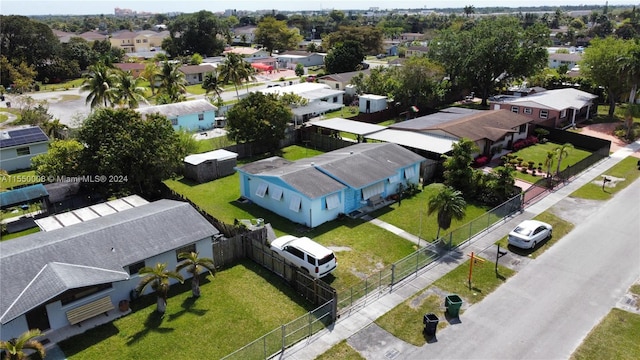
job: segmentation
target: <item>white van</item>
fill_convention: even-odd
[[[270,245],[272,250],[282,256],[288,261],[298,267],[304,272],[317,279],[324,277],[333,271],[337,266],[337,260],[333,251],[315,242],[307,237],[297,237],[290,235],[285,235],[272,241]]]

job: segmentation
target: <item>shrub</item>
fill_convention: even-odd
[[[535,162],[533,161],[529,161],[527,162],[528,164],[528,168],[529,170],[533,170],[534,168],[534,166]]]
[[[549,135],[550,132],[547,130],[543,128],[536,128],[534,131],[537,136],[538,139],[541,140],[545,138],[545,136]]]
[[[479,155],[481,156],[476,157],[474,161],[474,165],[478,167],[486,165],[489,161],[489,159],[488,157],[484,155]]]
[[[518,166],[520,166],[524,160],[523,158],[519,157],[516,159],[517,161]]]

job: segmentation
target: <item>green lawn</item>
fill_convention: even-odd
[[[553,226],[553,233],[551,238],[544,242],[537,245],[535,249],[531,250],[520,249],[513,247],[510,248],[511,251],[520,255],[526,255],[532,258],[536,258],[546,251],[574,228],[574,224],[564,220],[553,214],[549,210],[534,217],[533,219],[548,223]],[[507,236],[505,236],[497,242],[501,247],[506,248],[508,247],[508,241]]]
[[[474,265],[471,290],[468,286],[469,262],[468,260],[438,280],[430,287],[420,293],[415,295],[376,320],[376,324],[400,339],[416,346],[423,346],[427,342],[422,331],[424,327],[422,320],[425,313],[434,313],[439,319],[438,330],[447,326],[444,304],[446,295],[441,294],[457,294],[467,303],[472,304],[480,301],[515,273],[511,270],[499,265],[499,276],[495,272],[494,264],[490,260],[486,260],[482,265]],[[464,318],[461,310],[461,317],[464,323]]]
[[[640,336],[640,315],[614,308],[609,313],[589,334],[583,342],[571,356],[571,360],[598,360],[602,359],[633,360],[640,358],[640,347],[637,342]]]
[[[364,360],[365,358],[360,355],[357,351],[348,344],[346,340],[343,340],[324,353],[314,359],[317,360],[333,360],[337,359],[342,360]]]
[[[534,165],[537,169],[539,163],[542,163],[542,171],[546,172],[547,169],[544,166],[547,152],[555,149],[561,146],[560,144],[548,142],[544,144],[539,143],[514,152],[518,157],[523,159],[523,164],[525,164],[529,161],[534,161]],[[573,165],[591,155],[589,151],[573,148],[572,149],[568,149],[569,155],[563,159],[560,168],[561,171],[568,167],[569,165]],[[535,176],[518,171],[513,174],[520,179],[532,183],[542,178],[541,176]],[[555,173],[557,165],[557,157],[552,167],[552,172]]]
[[[615,194],[628,186],[640,177],[640,171],[637,164],[640,159],[633,157],[627,157],[611,168],[604,172],[590,183],[584,185],[580,188],[572,193],[570,196],[586,199],[601,200],[608,200]],[[604,176],[619,178],[625,179],[616,183],[615,187],[606,187],[603,191],[602,184],[603,175]]]
[[[5,191],[17,186],[21,186],[35,184],[37,181],[34,170],[27,170],[25,171],[13,172],[0,178],[0,191]]]
[[[401,204],[396,203],[375,212],[373,215],[381,220],[385,221],[421,238],[432,242],[436,237],[437,229],[437,214],[427,215],[428,203],[429,199],[440,191],[442,184],[430,184],[414,197],[402,200]],[[479,206],[469,203],[466,209],[466,214],[463,220],[453,220],[451,227],[447,230],[441,230],[440,236],[457,228],[484,214],[490,209],[484,206]]]
[[[2,234],[0,241],[4,241],[13,239],[31,234],[36,233],[40,231],[40,227],[35,227],[33,228],[9,234]]]
[[[202,153],[215,150],[230,146],[235,143],[226,136],[221,136],[197,141],[198,147],[196,153]]]
[[[155,296],[145,296],[132,305],[133,313],[110,323],[91,329],[85,333],[62,342],[60,346],[69,359],[91,359],[100,360],[108,358],[151,360],[166,358],[172,356],[185,359],[218,359],[245,345],[249,342],[311,310],[311,306],[290,288],[282,279],[251,261],[245,261],[233,267],[217,273],[215,277],[208,276],[201,284],[201,297],[195,300],[191,297],[190,282],[171,287],[166,314],[161,318],[155,314]]]
[[[41,84],[41,91],[46,91],[67,90],[73,88],[81,87],[84,81],[84,78],[77,78],[79,79],[68,80],[70,81],[63,82],[56,84]]]

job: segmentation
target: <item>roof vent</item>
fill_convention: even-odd
[[[355,153],[352,151],[350,151],[350,155],[353,155]]]
[[[310,163],[311,166],[315,166],[315,163],[313,162]]]

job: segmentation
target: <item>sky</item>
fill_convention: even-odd
[[[493,6],[506,6],[510,7],[531,6],[588,5],[604,5],[606,0],[463,0],[434,1],[422,0],[316,0],[309,1],[299,0],[235,0],[231,1],[209,0],[46,0],[0,0],[0,15],[82,15],[113,14],[116,7],[154,13],[180,12],[191,13],[203,10],[214,12],[221,12],[227,9],[246,10],[256,10],[273,9],[290,11],[332,9],[342,10],[353,9],[368,9],[372,7],[377,7],[381,9],[415,9],[460,8],[471,5],[477,8]],[[608,0],[609,5],[618,5],[633,4],[633,0]]]

